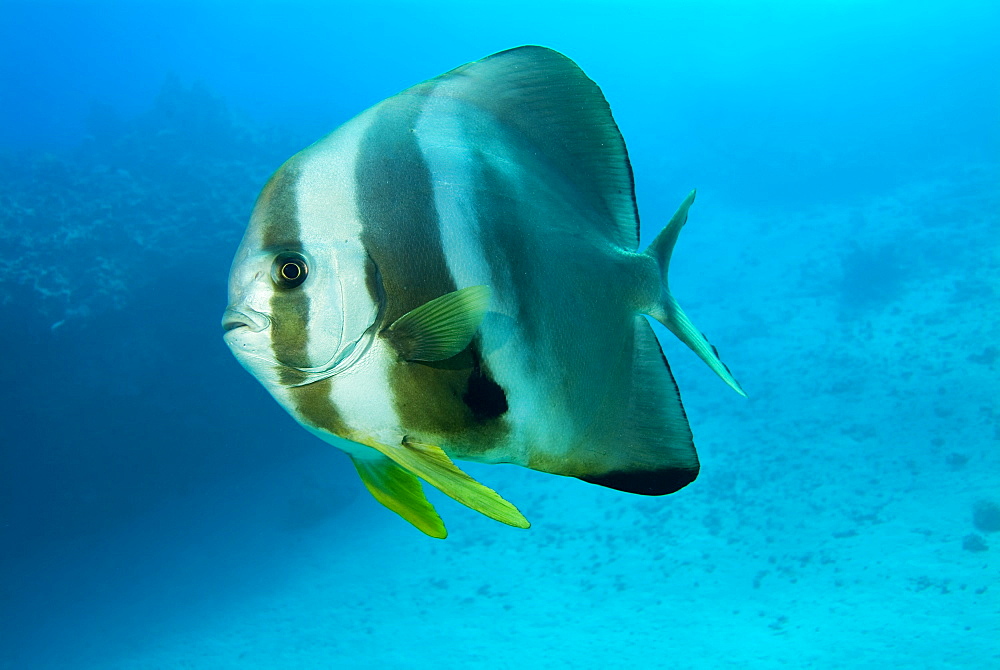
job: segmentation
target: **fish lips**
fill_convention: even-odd
[[[254,333],[260,332],[266,329],[270,326],[270,319],[264,314],[248,309],[237,309],[230,307],[225,310],[222,320],[222,326],[225,337],[244,328]]]

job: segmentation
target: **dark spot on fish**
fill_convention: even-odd
[[[463,448],[476,452],[492,447],[509,430],[501,418],[506,409],[506,395],[485,371],[478,371],[470,348],[445,361],[427,362],[415,362],[399,361],[392,372],[395,407],[403,428],[447,440],[447,444],[461,444]]]
[[[507,412],[509,408],[505,392],[501,386],[493,380],[489,372],[479,355],[477,350],[473,349],[474,368],[469,378],[467,388],[462,399],[471,412],[474,419],[481,423],[501,416]]]
[[[653,496],[665,495],[676,492],[693,481],[697,477],[699,470],[697,467],[692,469],[680,468],[669,468],[647,471],[615,471],[599,475],[579,476],[581,480],[602,486],[630,493]]]

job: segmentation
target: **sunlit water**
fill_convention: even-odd
[[[803,668],[880,667],[985,668],[1000,665],[1000,422],[1000,254],[1000,12],[993,3],[698,3],[307,4],[30,2],[7,0],[0,36],[0,668]],[[670,286],[697,324],[708,333],[751,396],[741,400],[667,333],[663,338],[703,460],[700,479],[674,496],[647,499],[508,466],[469,466],[469,471],[519,506],[534,524],[528,532],[504,527],[433,493],[452,534],[445,542],[427,538],[368,497],[347,458],[302,431],[233,360],[219,337],[229,264],[257,192],[267,177],[290,154],[387,95],[467,61],[523,43],[545,44],[572,56],[604,90],[629,146],[647,243],[692,186],[700,193],[675,255]]]

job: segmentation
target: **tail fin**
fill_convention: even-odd
[[[649,314],[664,325],[692,350],[731,387],[746,398],[745,393],[728,368],[721,360],[716,349],[693,324],[670,293],[668,283],[668,271],[672,253],[680,232],[687,220],[689,207],[693,204],[696,192],[693,190],[684,200],[668,223],[645,252],[657,261],[661,278],[659,303]]]

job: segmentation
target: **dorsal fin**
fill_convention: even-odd
[[[537,46],[521,46],[465,65],[404,91],[402,95],[445,96],[462,100],[490,113],[507,128],[515,130],[576,188],[578,197],[603,215],[600,219],[608,222],[607,237],[620,247],[634,251],[638,245],[638,216],[634,194],[633,175],[624,141],[602,91],[572,60],[553,50]]]

